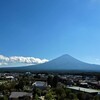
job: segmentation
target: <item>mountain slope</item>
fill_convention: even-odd
[[[33,66],[31,66],[27,67],[33,70],[40,70],[38,69],[45,70],[91,70],[100,69],[100,66],[98,65],[91,64],[85,63],[76,59],[71,56],[66,54],[67,55],[64,55],[55,59],[50,61],[46,63]]]
[[[6,68],[6,70],[10,71],[8,70],[12,70],[21,71],[21,70],[28,71],[39,71],[54,70],[85,70],[98,71],[99,70],[100,72],[100,65],[90,64],[80,61],[76,59],[71,56],[66,54],[67,55],[64,55],[48,62],[41,64],[28,66],[22,67],[10,68]]]

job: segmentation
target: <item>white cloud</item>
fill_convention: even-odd
[[[17,56],[13,56],[9,57],[2,55],[0,55],[0,66],[6,65],[9,64],[7,65],[12,64],[13,65],[19,63],[17,64],[21,63],[22,65],[22,63],[28,65],[26,64],[30,65],[34,64],[32,65],[36,64],[39,64],[44,63],[49,61],[46,59],[42,59],[33,57],[29,57]]]
[[[7,63],[1,62],[0,61],[0,66],[5,65],[7,65]]]

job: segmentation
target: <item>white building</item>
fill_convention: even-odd
[[[47,88],[47,82],[39,81],[37,81],[32,84],[33,88],[34,86],[38,88],[43,89]]]

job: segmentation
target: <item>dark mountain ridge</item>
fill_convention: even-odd
[[[84,70],[88,71],[86,70],[96,71],[100,71],[100,65],[86,63],[76,59],[73,57],[67,54],[63,55],[57,58],[45,63],[41,64],[28,66],[20,67],[16,67],[2,68],[0,70],[4,70],[11,71],[9,70],[18,71],[49,71],[53,70],[57,71],[58,69],[58,71],[63,70]]]

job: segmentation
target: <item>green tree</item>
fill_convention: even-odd
[[[79,92],[77,95],[78,99],[81,100],[93,100],[93,96],[87,93],[85,93]]]
[[[76,94],[72,93],[69,94],[69,99],[72,100],[77,100],[77,98]],[[86,100],[88,100],[87,98]]]
[[[52,86],[52,87],[56,88],[54,87],[57,87],[58,79],[59,79],[57,75],[53,77]]]
[[[4,100],[4,97],[0,97],[0,100]]]
[[[42,92],[39,88],[34,87],[33,91],[33,95],[34,97],[37,93],[38,96],[41,96]]]
[[[64,89],[65,88],[59,87],[57,87],[56,90],[57,99],[60,100],[64,100],[66,97],[66,93]]]
[[[47,80],[47,84],[52,86],[53,77],[52,76],[48,76]]]
[[[94,100],[100,100],[100,95],[96,95],[95,97],[94,95]]]
[[[35,100],[39,100],[39,97],[36,93],[34,99]]]
[[[15,88],[18,90],[23,90],[24,86],[24,84],[23,80],[19,80],[18,84],[15,85]]]
[[[54,100],[55,96],[54,98],[54,94],[53,91],[49,91],[45,96],[45,99],[48,100]]]

